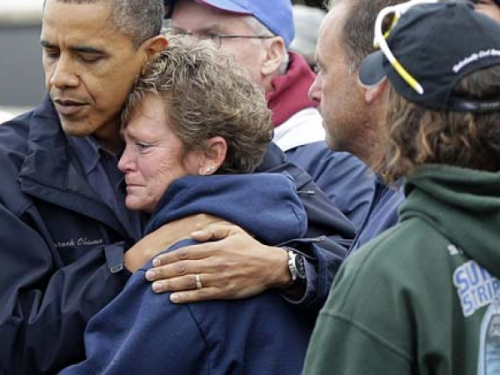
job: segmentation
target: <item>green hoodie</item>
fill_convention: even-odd
[[[331,293],[318,319],[308,351],[304,373],[317,375],[324,374],[356,375],[378,374],[382,375],[399,374],[478,374],[483,375],[500,374],[500,293],[495,300],[500,283],[500,174],[443,166],[428,166],[418,167],[405,184],[406,198],[400,209],[400,224],[368,243],[345,262],[333,285]]]

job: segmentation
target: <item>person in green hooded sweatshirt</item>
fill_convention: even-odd
[[[400,223],[363,247],[345,262],[335,280],[329,297],[319,316],[307,353],[304,374],[375,375],[431,374],[482,375],[500,374],[500,42],[500,25],[490,18],[475,11],[470,4],[455,2],[412,1],[381,10],[375,26],[375,42],[381,49],[364,59],[359,70],[359,82],[366,86],[387,86],[386,155],[380,162],[380,173],[390,182],[401,176],[405,178],[405,199],[400,208]]]

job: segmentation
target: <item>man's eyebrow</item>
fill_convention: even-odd
[[[216,25],[211,25],[195,30],[194,33],[202,34],[203,33],[218,33],[222,32],[220,26]],[[180,27],[176,27],[172,25],[171,28],[174,32],[178,32],[185,33],[187,32],[186,30]],[[190,31],[188,32],[193,32],[194,31]]]
[[[70,47],[70,51],[71,50],[75,52],[91,54],[105,54],[105,51],[92,47],[84,45],[80,46],[76,46]],[[42,47],[47,48],[59,48],[59,46],[43,40],[41,42]]]
[[[41,43],[42,47],[49,48],[57,48],[57,46],[49,42],[42,40],[41,39]]]
[[[69,49],[76,52],[77,52],[93,54],[105,54],[105,51],[94,47],[86,46],[74,46]]]
[[[212,32],[214,33],[221,32],[221,27],[218,25],[211,25],[202,28],[198,30],[199,32],[208,33]]]

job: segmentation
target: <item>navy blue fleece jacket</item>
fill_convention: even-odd
[[[283,300],[276,291],[268,291],[252,298],[234,301],[212,301],[181,305],[171,304],[168,294],[154,294],[144,276],[149,264],[133,275],[121,294],[90,321],[85,336],[87,360],[64,370],[63,374],[180,374],[299,374],[315,318],[314,314],[294,307]],[[160,208],[153,216],[148,227],[149,232],[165,223],[178,218],[200,212],[216,215],[241,226],[265,244],[275,245],[303,235],[306,229],[306,215],[291,182],[281,175],[259,174],[250,175],[189,176],[176,181],[171,185],[160,203]],[[171,247],[168,251],[190,244],[192,240],[184,240]]]

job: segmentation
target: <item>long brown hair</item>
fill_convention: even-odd
[[[389,184],[402,176],[407,176],[416,166],[426,164],[440,164],[480,170],[495,171],[500,170],[500,111],[477,114],[465,112],[447,111],[436,111],[419,106],[409,101],[397,93],[393,86],[389,84],[389,108],[386,121],[387,127],[387,144],[385,158],[378,163],[377,170]],[[459,82],[454,90],[454,94],[463,98],[481,100],[496,99],[500,98],[500,66],[495,66],[473,72]]]

